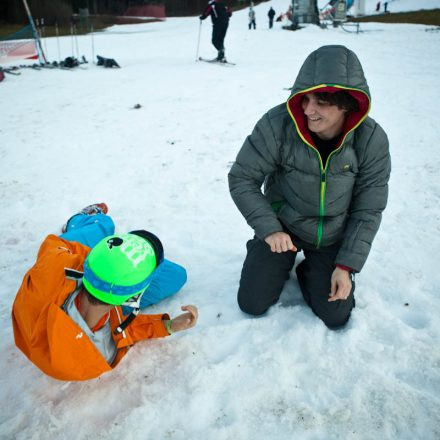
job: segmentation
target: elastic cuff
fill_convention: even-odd
[[[166,329],[169,334],[169,335],[173,334],[173,331],[171,327],[171,320],[164,320],[164,325]]]
[[[337,267],[341,269],[349,272],[353,272],[353,269],[347,266],[342,265],[340,264],[336,264],[336,268]]]

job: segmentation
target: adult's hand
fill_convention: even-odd
[[[198,319],[198,310],[196,306],[192,305],[181,306],[182,310],[187,312],[172,319],[170,324],[172,332],[176,332],[188,329],[194,326]]]
[[[349,297],[352,287],[352,283],[350,277],[349,272],[343,269],[336,267],[332,274],[331,281],[331,290],[328,301],[331,302],[339,300],[345,300]]]
[[[270,246],[272,252],[280,253],[290,251],[297,251],[297,249],[293,243],[289,234],[282,232],[276,232],[271,234],[265,238],[265,242]]]

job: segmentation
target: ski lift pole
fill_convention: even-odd
[[[32,17],[29,7],[27,3],[27,0],[23,0],[23,4],[25,8],[28,18],[28,19],[33,31],[34,37],[37,43],[36,45],[40,62],[44,62],[44,64],[47,64],[47,60],[42,47],[40,38],[39,34]]]
[[[196,61],[198,61],[199,57],[199,52],[200,40],[201,34],[202,20],[198,20],[200,21],[199,27],[198,38],[197,46],[196,57]]]

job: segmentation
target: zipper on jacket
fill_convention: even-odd
[[[323,232],[323,228],[325,209],[326,184],[326,175],[329,165],[331,159],[334,154],[342,148],[343,144],[342,142],[341,145],[330,153],[326,161],[325,166],[322,163],[322,158],[320,161],[321,180],[320,189],[320,204],[319,219],[317,233],[316,247],[319,248],[322,240]],[[320,153],[316,150],[318,154],[320,158]]]
[[[307,145],[314,150],[317,156],[319,164],[320,176],[319,204],[319,217],[317,231],[315,246],[319,248],[322,240],[323,232],[323,228],[325,208],[325,203],[326,181],[326,173],[328,165],[328,158],[324,168],[321,156],[319,152],[316,147],[305,141],[306,145]]]
[[[325,203],[326,181],[326,169],[322,170],[322,168],[321,167],[321,173],[320,196],[320,201],[319,220],[318,225],[317,236],[316,247],[319,248],[322,240],[323,231],[323,227],[325,207]]]
[[[326,185],[326,175],[329,165],[332,156],[342,148],[343,144],[342,142],[341,145],[330,153],[324,166],[322,159],[318,150],[313,146],[309,144],[310,147],[314,149],[317,154],[319,162],[320,170],[320,185],[319,208],[319,218],[318,223],[316,243],[316,247],[319,248],[322,241],[323,233],[323,227],[325,212]]]

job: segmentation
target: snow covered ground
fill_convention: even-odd
[[[440,249],[440,212],[438,86],[440,33],[418,25],[362,24],[360,35],[310,26],[295,32],[267,28],[267,12],[271,4],[278,13],[288,8],[285,1],[275,0],[257,6],[257,31],[247,30],[247,11],[234,13],[226,39],[227,57],[238,65],[231,67],[195,62],[199,26],[197,18],[177,18],[154,24],[116,26],[95,35],[95,53],[116,59],[123,68],[109,70],[89,64],[85,70],[23,70],[20,77],[8,76],[0,85],[0,230],[3,235],[0,259],[0,347],[0,439],[207,439],[308,440],[359,439],[438,440],[440,436],[440,273],[437,260]],[[345,330],[329,331],[305,305],[293,274],[280,301],[265,317],[254,319],[239,312],[235,298],[246,242],[253,235],[229,197],[226,175],[245,137],[265,111],[283,101],[308,53],[324,44],[343,44],[356,51],[364,67],[373,99],[371,116],[379,121],[389,135],[393,164],[388,207],[366,266],[357,277],[356,308]],[[59,230],[64,221],[85,204],[105,200],[120,232],[145,227],[162,237],[167,257],[186,266],[190,278],[181,293],[150,310],[177,315],[181,304],[194,303],[200,307],[200,322],[194,329],[165,339],[139,343],[114,371],[90,382],[63,383],[44,376],[14,346],[10,315],[13,298],[45,235]],[[200,54],[209,58],[215,54],[210,42],[211,25],[206,20],[202,27]],[[80,53],[91,57],[91,37],[79,38]],[[57,59],[56,40],[46,41],[50,60]],[[71,39],[61,40],[62,57],[71,55]]]
[[[437,0],[388,0],[388,5],[387,10],[392,13],[401,12],[414,11],[423,9],[428,10],[433,9],[440,8],[440,2]],[[379,0],[365,0],[365,11],[366,15],[376,14],[376,6]],[[318,7],[322,8],[330,2],[327,0],[318,0]],[[384,5],[385,1],[381,0],[380,3],[380,13],[383,13],[384,9]]]
[[[440,2],[437,0],[388,0],[388,11],[392,13],[397,12],[415,11],[423,9],[427,10],[440,8]],[[366,13],[371,14],[375,13],[376,7],[378,0],[366,0]],[[385,1],[381,0],[381,6],[380,11],[383,12],[384,6]]]

